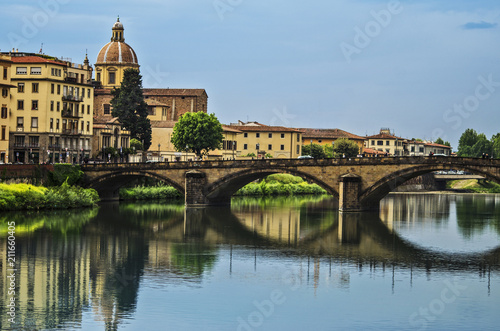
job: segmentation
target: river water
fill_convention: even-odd
[[[385,198],[378,213],[339,213],[335,201],[329,197],[250,199],[233,199],[231,208],[185,209],[182,203],[109,203],[94,209],[29,213],[19,212],[0,215],[1,295],[0,317],[1,329],[38,330],[311,330],[500,330],[500,195],[396,194]],[[7,222],[15,222],[15,266],[9,265],[7,239]],[[8,316],[11,299],[15,301],[15,317]],[[11,283],[10,273],[15,272],[15,284]]]

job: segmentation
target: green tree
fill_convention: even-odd
[[[436,144],[439,144],[444,145],[444,142],[442,138],[438,137],[435,141]]]
[[[476,157],[480,157],[484,154],[490,156],[492,152],[492,148],[493,146],[492,142],[487,139],[485,135],[486,134],[480,133],[482,134],[478,134],[476,143],[472,146],[472,155],[470,156]]]
[[[196,112],[194,113],[184,113],[174,127],[174,131],[171,140],[177,151],[191,152],[195,153],[198,158],[212,150],[219,149],[223,141],[222,126],[214,114],[208,114],[201,112]]]
[[[302,146],[302,155],[309,155],[313,157],[314,158],[324,158],[326,157],[325,152],[322,146],[318,144],[308,144]]]
[[[477,141],[478,140],[478,136],[477,132],[473,129],[466,129],[464,133],[463,132],[459,140],[458,151],[457,155],[461,157],[472,157],[474,153],[471,149]]]
[[[333,150],[338,156],[354,157],[358,155],[359,153],[359,148],[358,144],[351,140],[344,138],[335,141],[334,147]]]
[[[149,149],[151,142],[151,133],[152,135],[151,125],[148,116],[147,104],[144,100],[142,89],[142,78],[138,70],[130,68],[124,70],[124,76],[120,88],[112,90],[113,99],[110,101],[113,108],[112,115],[118,118],[124,128],[130,131],[131,137],[143,142],[143,146],[145,150]]]
[[[495,158],[500,158],[500,133],[496,133],[498,134],[492,136],[491,140],[492,144],[492,156]]]
[[[142,150],[144,148],[142,144],[138,139],[134,138],[133,137],[130,141],[130,148],[134,149],[135,146],[135,151]]]

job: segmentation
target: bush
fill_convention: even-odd
[[[120,199],[127,200],[138,200],[169,199],[173,199],[180,198],[181,196],[180,192],[172,186],[165,185],[164,183],[160,183],[154,186],[139,186],[132,188],[122,188],[119,193]]]
[[[288,195],[286,196],[294,195],[317,194],[326,194],[326,191],[316,184],[309,184],[300,177],[287,174],[274,174],[266,177],[258,183],[254,182],[248,184],[237,191],[234,195],[253,196],[269,196]]]
[[[54,164],[54,171],[49,173],[49,186],[59,186],[66,182],[70,185],[76,185],[82,180],[83,176],[83,172],[79,165],[65,164]]]

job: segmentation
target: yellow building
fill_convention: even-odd
[[[278,126],[269,126],[255,122],[244,122],[240,121],[227,127],[241,131],[243,133],[234,136],[236,144],[236,156],[254,155],[259,158],[267,155],[273,158],[296,158],[301,155],[302,137],[302,131],[297,129]]]
[[[1,109],[0,124],[1,128],[0,137],[0,163],[9,163],[9,137],[10,123],[11,103],[11,88],[16,87],[11,84],[11,66],[12,62],[10,56],[4,54],[0,54],[0,88],[2,92],[0,101]]]
[[[364,144],[365,138],[339,129],[320,129],[300,128],[299,130],[303,131],[302,137],[302,141],[303,145],[316,144],[323,146],[330,145],[334,145],[336,140],[341,139],[346,139],[350,140],[354,142],[358,145],[359,149],[359,154],[363,154]]]
[[[92,69],[86,57],[83,65],[69,62],[41,54],[10,52],[12,61],[11,82],[16,88],[12,89],[11,105],[12,113],[10,117],[9,162],[35,163],[52,162],[79,162],[90,155],[93,123],[92,112],[94,100],[94,90],[92,84]]]

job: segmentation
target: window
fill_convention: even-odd
[[[50,129],[52,132],[53,128],[53,118],[50,118]]]
[[[89,88],[87,91],[87,97],[90,98],[91,93],[91,89]]]
[[[38,117],[32,117],[31,120],[31,127],[34,128],[38,128]]]
[[[300,142],[300,136],[301,135],[297,134],[297,142]]]
[[[84,128],[84,121],[81,121],[81,130],[83,134]]]
[[[67,126],[67,120],[65,119],[63,119],[62,124],[62,129],[65,130],[66,130]]]
[[[390,145],[390,141],[386,141],[386,146],[389,146]]]
[[[424,147],[420,147],[419,150],[420,153],[423,153],[424,151]]]
[[[52,82],[51,87],[51,94],[54,94],[55,90],[55,86]]]
[[[60,103],[61,102],[57,101],[56,109],[59,113],[60,109]]]
[[[272,150],[272,144],[269,144],[268,146],[268,150]]]
[[[4,67],[3,70],[3,79],[7,79],[7,76],[8,72],[6,67]]]
[[[280,150],[285,150],[285,145],[280,145]]]
[[[107,115],[105,114],[110,114],[110,106],[109,104],[105,104],[103,105],[104,109],[104,114]]]
[[[1,136],[1,140],[6,140],[6,126],[2,126]]]
[[[281,137],[282,139],[285,138],[285,134],[283,133],[281,133]]]
[[[256,133],[256,138],[260,138],[260,133]]]
[[[322,140],[320,139],[319,138],[318,143],[322,143]]]
[[[81,113],[84,114],[85,114],[85,105],[82,104],[81,107]]]
[[[101,81],[101,73],[97,73],[97,78],[96,79],[97,81]]]
[[[17,117],[17,127],[18,131],[22,131],[24,124],[24,117]]]
[[[59,128],[59,121],[60,123],[59,119],[56,119],[56,129],[58,132]]]
[[[6,119],[8,116],[8,111],[7,107],[2,107],[1,110],[1,117],[2,119]]]
[[[256,144],[256,150],[258,151],[260,148],[260,144]]]
[[[85,96],[85,88],[82,88],[82,100]]]
[[[41,67],[31,67],[31,69],[30,74],[33,75],[41,75]]]
[[[27,67],[16,67],[16,74],[19,75],[26,75],[27,73]]]
[[[272,138],[272,133],[268,133],[268,138]]]
[[[90,114],[90,105],[87,105],[87,114]]]
[[[50,103],[50,111],[53,111],[54,109],[54,101],[51,100]]]
[[[24,88],[25,84],[23,83],[18,83],[18,93],[24,93]]]
[[[111,84],[115,84],[115,74],[114,72],[110,72],[109,75],[109,82],[107,83]]]
[[[295,146],[298,147],[296,149],[296,153],[299,154],[300,154],[300,145]]]
[[[248,137],[248,133],[244,133],[243,137],[244,135],[244,138],[246,138]]]
[[[60,95],[60,87],[61,87],[58,83],[57,88],[57,94]]]
[[[20,110],[24,110],[24,100],[18,100],[18,105],[17,109]]]
[[[32,108],[30,109],[34,110],[38,110],[38,100],[32,100]]]
[[[413,145],[411,148],[411,152],[415,152],[415,148]]]
[[[383,144],[383,141],[377,141],[377,145],[380,146],[384,145]]]
[[[37,136],[30,136],[29,139],[29,145],[33,147],[39,147],[39,137]]]
[[[87,121],[87,132],[90,132],[90,121]]]
[[[371,142],[371,145],[375,145],[375,141],[373,139]]]
[[[2,95],[3,97],[7,97],[8,95],[8,89],[7,88],[3,88],[2,91]]]
[[[243,147],[244,150],[247,150],[248,149],[248,145],[246,144],[244,144]]]
[[[34,93],[38,93],[39,91],[39,83],[32,83],[32,92]]]

